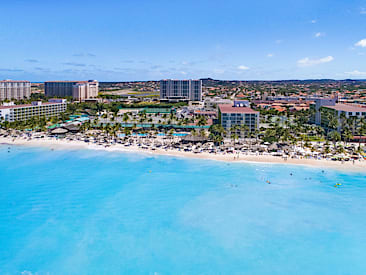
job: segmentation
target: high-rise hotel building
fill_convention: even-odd
[[[11,100],[13,99],[18,100],[26,98],[29,98],[31,93],[31,83],[28,81],[20,81],[6,80],[2,80],[4,81],[0,81],[0,101],[7,100]]]
[[[169,79],[167,80],[160,80],[160,100],[177,101],[202,101],[202,80],[173,80]]]
[[[98,96],[98,85],[99,87],[98,81],[94,80],[87,81],[49,81],[45,82],[45,96],[65,97],[70,96],[77,100],[82,100],[86,99],[95,98]]]

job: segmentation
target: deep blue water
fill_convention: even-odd
[[[333,170],[286,165],[228,163],[170,157],[82,150],[78,151],[53,151],[49,149],[8,146],[0,146],[0,274],[93,274],[366,274],[366,174],[340,172]],[[336,182],[343,184],[338,188],[333,187]]]

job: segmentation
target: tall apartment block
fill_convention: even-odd
[[[86,99],[95,98],[98,96],[98,85],[99,87],[98,81],[94,80],[87,81],[49,81],[45,82],[45,95],[48,96],[63,97],[72,96],[76,100],[82,100]]]
[[[0,81],[0,101],[6,100],[10,100],[14,99],[18,100],[26,98],[29,98],[31,93],[31,83],[28,81],[20,81],[6,80],[2,80],[4,81]]]
[[[173,80],[167,79],[169,80],[160,80],[160,100],[177,101],[202,101],[202,80]]]

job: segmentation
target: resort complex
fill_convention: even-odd
[[[155,1],[91,0],[49,1],[3,0],[1,4],[0,47],[1,56],[0,75],[0,275],[75,275],[129,274],[318,275],[366,275],[366,1],[295,0]]]
[[[93,143],[102,146],[123,145],[124,147],[156,151],[163,149],[168,152],[177,152],[210,153],[211,157],[229,154],[241,157],[253,154],[259,159],[264,156],[278,157],[282,159],[311,159],[315,160],[328,159],[343,161],[363,161],[365,156],[366,126],[366,85],[361,80],[358,84],[345,82],[343,90],[336,90],[337,82],[319,82],[315,93],[306,88],[315,83],[269,82],[262,83],[234,81],[217,81],[209,79],[200,80],[164,80],[153,82],[99,83],[95,81],[57,81],[44,83],[44,98],[40,100],[31,100],[42,97],[39,92],[31,95],[29,101],[22,104],[10,101],[4,101],[0,111],[4,136],[15,136],[29,138],[42,132],[45,138],[83,141],[87,144]],[[53,99],[50,95],[60,97]],[[101,88],[97,94],[99,84]]]

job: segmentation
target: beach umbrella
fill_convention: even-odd
[[[63,128],[57,128],[53,130],[52,129],[51,134],[59,135],[68,133],[68,130]]]

